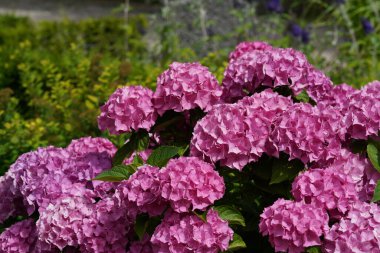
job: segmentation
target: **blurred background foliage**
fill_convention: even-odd
[[[138,5],[154,6],[154,12],[144,13],[134,11],[135,0],[129,3],[128,16],[122,13],[126,6],[118,6],[109,17],[76,21],[65,19],[58,21],[33,21],[25,17],[0,15],[0,160],[1,175],[19,155],[41,146],[51,145],[62,146],[67,145],[71,139],[89,135],[96,136],[102,135],[97,128],[96,118],[99,112],[99,107],[117,87],[132,84],[141,84],[154,88],[157,76],[173,61],[199,61],[210,68],[221,82],[230,50],[238,43],[247,40],[264,40],[278,47],[292,47],[304,52],[312,63],[327,73],[337,85],[344,82],[358,88],[375,79],[380,79],[380,1],[362,0],[312,0],[308,1],[272,0],[165,0],[161,1],[140,1]],[[121,141],[115,137],[111,137],[117,143]]]

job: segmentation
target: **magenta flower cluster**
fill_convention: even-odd
[[[129,86],[117,89],[102,107],[98,120],[99,129],[115,135],[131,134],[131,145],[133,137],[148,133],[150,139],[145,150],[138,149],[119,166],[134,164],[128,168],[133,171],[120,182],[107,182],[92,180],[99,174],[115,166],[117,148],[108,139],[87,137],[72,141],[66,148],[46,147],[21,155],[4,176],[0,177],[0,223],[19,216],[26,218],[8,227],[0,235],[0,252],[9,253],[18,252],[45,253],[54,252],[113,253],[187,253],[194,252],[214,253],[226,251],[235,236],[228,223],[215,207],[243,188],[245,183],[261,192],[269,191],[250,175],[257,173],[255,163],[267,159],[271,161],[285,157],[302,163],[305,169],[297,175],[291,186],[292,200],[279,199],[264,209],[259,222],[259,232],[268,238],[276,252],[302,253],[309,247],[318,246],[324,252],[380,252],[380,209],[376,203],[371,203],[380,174],[372,165],[365,152],[352,153],[352,143],[379,140],[380,120],[380,81],[375,81],[358,90],[345,84],[334,86],[329,78],[309,63],[302,53],[290,48],[276,48],[264,42],[242,42],[229,56],[229,60],[221,86],[208,68],[198,63],[174,63],[158,77],[156,92],[141,86]],[[148,158],[158,146],[178,140],[181,147],[189,144],[189,151],[178,152],[162,165],[154,164]],[[256,210],[259,197],[244,205]],[[138,231],[143,219],[148,219],[143,225],[143,231]],[[234,179],[225,184],[223,176]]]

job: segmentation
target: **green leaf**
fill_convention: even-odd
[[[136,151],[141,151],[145,150],[148,146],[149,142],[149,137],[148,133],[144,130],[140,130],[140,131],[133,133],[132,134],[127,143],[124,144],[116,153],[113,158],[112,164],[115,166],[123,163],[124,159],[128,158]]]
[[[302,163],[296,160],[289,161],[285,161],[281,159],[282,160],[276,160],[273,162],[271,179],[268,185],[277,184],[288,180],[292,181],[297,175],[304,167]]]
[[[132,164],[138,167],[144,164],[144,161],[137,153],[134,157],[133,162]]]
[[[321,247],[315,246],[307,248],[306,252],[309,253],[320,253],[322,252],[320,248]]]
[[[114,167],[109,170],[101,172],[100,174],[96,176],[93,180],[107,181],[114,182],[119,182],[125,180],[127,180],[137,169],[135,165],[119,165]]]
[[[143,239],[144,235],[145,234],[148,227],[149,220],[149,216],[147,215],[141,215],[137,216],[134,227],[134,230],[137,235],[141,241]]]
[[[228,221],[229,224],[232,225],[238,225],[245,226],[245,220],[243,216],[240,212],[240,211],[235,208],[231,206],[226,205],[222,205],[220,206],[216,206],[212,208],[217,211],[222,219]]]
[[[370,160],[375,169],[380,172],[380,143],[372,141],[370,141],[367,146],[367,153]]]
[[[207,214],[206,212],[202,212],[200,213],[197,211],[193,211],[194,214],[199,217],[202,221],[206,222],[206,218]]]
[[[380,201],[380,179],[377,183],[374,193],[374,195],[372,199],[372,202],[375,202]]]
[[[304,90],[299,94],[294,97],[298,100],[298,101],[308,103],[310,101],[310,97],[309,96],[305,90]]]
[[[233,239],[229,245],[228,251],[235,251],[241,249],[246,248],[246,245],[244,241],[241,236],[235,233],[234,232]]]
[[[147,164],[154,166],[161,167],[165,166],[170,159],[177,155],[182,154],[185,152],[183,148],[174,146],[160,146],[160,147],[154,150],[153,151],[147,160]]]

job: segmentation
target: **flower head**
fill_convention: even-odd
[[[169,202],[174,211],[179,212],[187,212],[190,210],[203,210],[207,207],[213,204],[216,200],[220,199],[224,195],[225,187],[223,179],[214,169],[212,165],[194,157],[182,157],[177,159],[173,159],[169,161],[165,168],[160,171],[161,193],[162,197]]]
[[[156,109],[159,114],[162,115],[169,110],[173,110],[177,112],[181,112],[192,109],[197,108],[197,107],[205,111],[209,111],[213,105],[219,103],[220,97],[222,92],[217,80],[211,72],[205,67],[198,63],[181,63],[175,62],[170,65],[168,70],[164,71],[157,79],[157,88],[154,94],[153,102]]]
[[[119,134],[132,131],[133,130],[144,129],[149,130],[154,124],[157,116],[152,101],[153,93],[150,89],[140,86],[127,86],[118,89],[110,96],[108,100],[101,108],[101,113],[98,120],[99,129],[103,131],[108,129],[111,134]]]
[[[282,199],[278,199],[272,206],[265,208],[261,216],[259,227],[261,234],[265,236],[269,236],[269,240],[274,247],[276,252],[302,253],[308,247],[321,245],[322,243],[320,238],[328,231],[328,224],[329,218],[326,212],[322,208],[318,208],[312,205],[305,204],[301,202],[294,202]]]

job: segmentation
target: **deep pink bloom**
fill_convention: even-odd
[[[66,150],[72,154],[76,156],[87,155],[85,154],[94,153],[101,153],[105,152],[106,153],[110,156],[112,156],[116,153],[117,149],[112,143],[112,142],[105,138],[97,137],[83,137],[83,138],[72,140],[70,144],[67,146]]]
[[[265,50],[253,50],[242,55],[234,61],[230,61],[225,71],[222,84],[223,88],[223,99],[228,102],[233,102],[249,94],[254,93],[256,89],[260,86],[276,87],[285,85],[289,87],[295,95],[299,94],[303,89],[307,91],[311,98],[317,101],[331,88],[332,82],[321,71],[317,70],[309,63],[304,55],[300,52],[290,48],[283,49],[281,48],[273,48]]]
[[[299,202],[295,202],[282,199],[278,199],[272,206],[265,208],[261,216],[259,227],[260,231],[263,236],[269,236],[269,240],[277,253],[278,252],[301,253],[308,247],[321,245],[322,243],[320,238],[329,230],[328,224],[329,218],[326,212],[321,208]]]
[[[226,250],[233,235],[232,229],[228,227],[228,222],[221,219],[216,211],[210,209],[207,214],[206,221],[204,221],[194,214],[180,214],[173,212],[168,212],[160,225],[156,228],[151,240],[154,252],[164,253],[189,252],[200,252],[215,253]]]
[[[26,213],[26,209],[23,202],[23,198],[19,190],[14,188],[14,182],[13,178],[6,173],[5,175],[0,177],[0,224],[10,217],[13,217],[17,215],[22,215]]]
[[[289,154],[290,159],[298,158],[304,163],[313,162],[318,162],[322,164],[340,155],[341,147],[341,139],[344,135],[344,128],[340,128],[339,114],[336,114],[334,110],[330,111],[320,110],[321,108],[313,107],[309,104],[299,103],[292,106],[278,118],[274,121],[274,128],[271,134],[271,138],[275,144],[279,147],[279,150]]]
[[[157,87],[153,99],[155,108],[160,115],[163,115],[165,111],[172,110],[177,112],[181,112],[199,107],[201,109],[205,111],[210,111],[211,107],[219,102],[222,92],[217,80],[213,74],[205,67],[198,63],[181,63],[175,62],[170,65],[168,70],[164,71],[157,79]]]
[[[312,169],[302,173],[296,178],[292,184],[292,188],[291,192],[296,201],[302,201],[307,204],[311,204],[319,208],[324,208],[329,211],[329,215],[336,215],[340,216],[345,214],[351,204],[355,202],[359,199],[358,194],[356,190],[355,185],[350,176],[345,174],[338,170],[335,170],[335,166],[323,169]]]
[[[167,205],[165,200],[161,196],[161,188],[159,174],[159,168],[146,165],[142,165],[144,166],[139,167],[137,172],[136,172],[127,180],[123,182],[118,186],[119,188],[124,187],[125,197],[128,202],[135,204],[140,213],[147,213],[151,216],[159,215],[163,212]]]
[[[356,202],[351,208],[346,217],[333,225],[330,230],[325,236],[325,242],[323,246],[324,252],[331,253],[368,253],[366,252],[376,253],[380,252],[379,234],[380,228],[380,210],[379,206],[373,203],[369,204],[362,202]]]
[[[179,212],[187,212],[190,210],[205,210],[205,208],[211,205],[217,200],[223,197],[225,189],[223,178],[214,170],[214,166],[199,159],[194,157],[182,157],[177,159],[171,159],[166,166],[166,167],[160,170],[161,194],[163,198],[169,202],[174,211]]]
[[[149,130],[154,124],[157,116],[152,101],[153,91],[147,88],[140,86],[127,86],[118,89],[110,96],[108,101],[101,108],[101,113],[98,120],[99,129],[103,131],[108,129],[111,134],[119,134],[132,131],[133,130],[144,129]]]
[[[248,52],[251,52],[255,50],[267,50],[272,49],[272,46],[266,43],[267,42],[255,41],[248,41],[246,42],[242,42],[237,45],[234,50],[229,55],[229,61],[233,61],[237,59],[242,55]]]
[[[214,163],[218,161],[223,165],[241,170],[244,166],[253,161],[257,161],[260,156],[266,151],[266,144],[270,128],[267,118],[259,110],[255,113],[247,115],[249,110],[248,106],[237,104],[224,104],[216,106],[204,117],[196,124],[191,142],[191,154]]]

